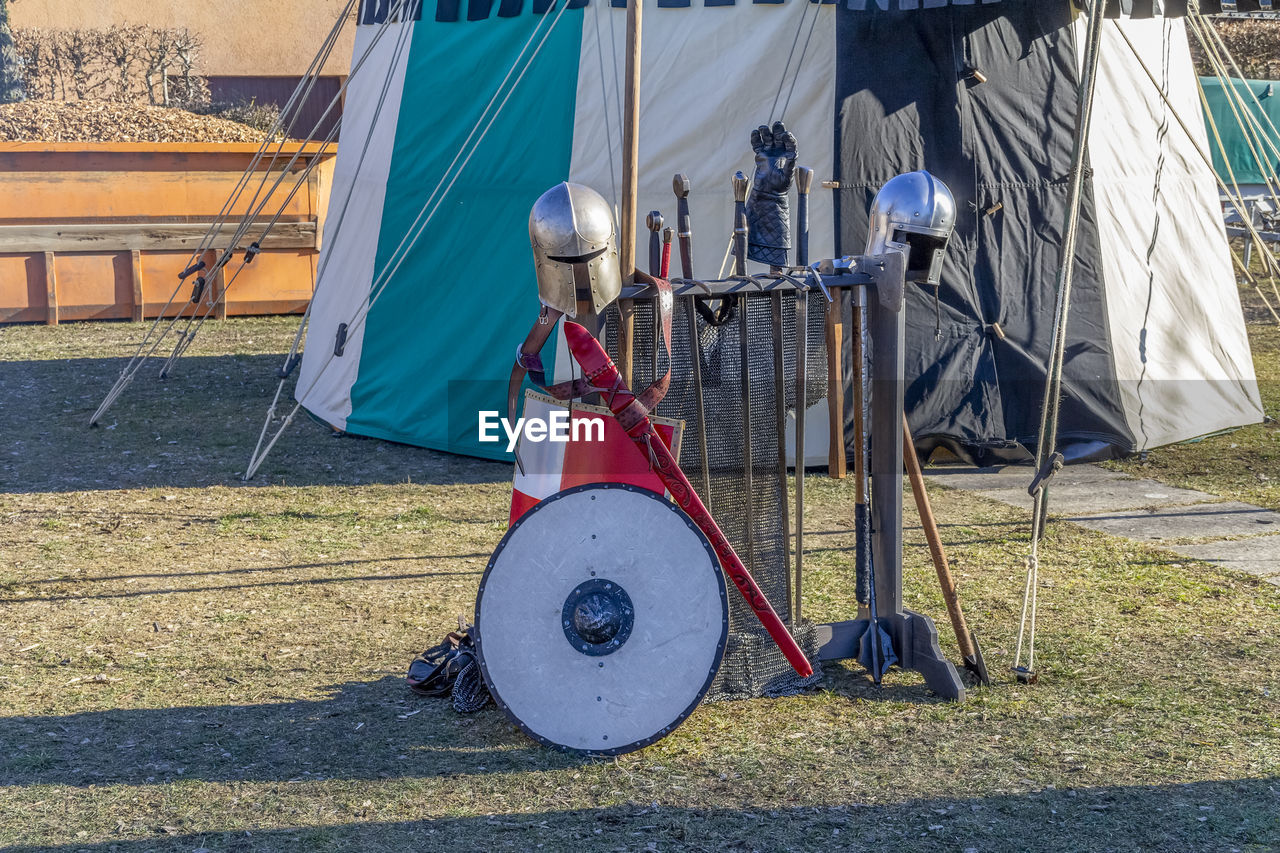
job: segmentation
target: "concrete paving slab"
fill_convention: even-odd
[[[1216,496],[1204,492],[1173,488],[1152,480],[1128,478],[1122,475],[1118,478],[1088,478],[1084,477],[1064,478],[1060,474],[1053,482],[1050,497],[1050,514],[1057,517],[1110,513],[1123,510],[1195,504],[1211,502]],[[1025,485],[1021,488],[999,488],[973,489],[984,496],[1025,509],[1031,509],[1034,500],[1026,493]]]
[[[1258,576],[1280,586],[1280,535],[1268,536],[1190,546],[1179,546],[1171,548],[1176,553]]]
[[[983,468],[957,465],[953,466],[931,466],[923,470],[926,477],[950,488],[975,491],[1017,490],[1024,492],[1035,476],[1031,465],[1013,465]],[[1086,485],[1132,479],[1129,475],[1104,469],[1093,465],[1079,465],[1065,467],[1054,479],[1054,485],[1065,484]]]
[[[1165,540],[1254,536],[1280,533],[1280,514],[1251,505],[1236,502],[1139,509],[1071,516],[1068,520],[1093,530],[1143,541],[1158,542]]]
[[[1166,546],[1176,553],[1257,575],[1280,586],[1280,514],[1240,502],[1212,503],[1216,496],[1201,491],[1173,488],[1150,479],[1139,479],[1091,465],[1065,467],[1052,482],[1050,514],[1100,532],[1148,542],[1194,538],[1251,537],[1191,546]],[[1034,502],[1025,490],[1032,478],[1030,465],[977,468],[959,465],[926,468],[925,476],[933,482],[956,489],[974,492],[1029,511]]]

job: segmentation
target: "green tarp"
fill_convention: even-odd
[[[1239,96],[1233,96],[1225,83],[1215,77],[1201,77],[1200,81],[1208,106],[1207,124],[1214,169],[1222,180],[1230,187],[1233,174],[1237,185],[1266,183],[1260,163],[1274,172],[1280,172],[1280,136],[1274,128],[1280,128],[1280,84],[1268,81],[1232,79],[1229,83]],[[1264,130],[1271,144],[1259,146],[1256,131],[1247,135],[1242,128],[1242,119],[1253,122]],[[1214,134],[1215,126],[1222,143],[1220,148]],[[1241,103],[1247,110],[1247,116],[1243,114]],[[1222,154],[1224,149],[1227,155],[1225,162]]]

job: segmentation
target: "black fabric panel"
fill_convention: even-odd
[[[869,206],[880,186],[896,174],[923,168],[941,178],[955,194],[959,213],[940,288],[941,333],[936,335],[934,289],[910,284],[907,301],[907,408],[913,432],[922,443],[946,440],[972,449],[972,455],[1018,443],[1035,445],[1055,306],[1054,290],[1067,200],[1078,74],[1068,5],[1030,0],[1006,0],[1000,4],[900,12],[840,12],[837,17],[837,159],[841,188],[837,194],[837,235],[840,253],[858,253],[865,247]],[[1065,372],[1061,441],[1104,441],[1125,452],[1135,445],[1123,418],[1109,346],[1092,197],[1086,181]],[[911,74],[887,75],[884,68],[913,69]],[[976,67],[988,80],[980,84],[970,72]],[[851,435],[852,412],[847,412],[846,434]]]

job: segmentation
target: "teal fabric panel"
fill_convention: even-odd
[[[1251,140],[1262,162],[1272,169],[1280,171],[1280,160],[1271,146],[1280,147],[1280,138],[1272,129],[1272,125],[1280,129],[1280,83],[1257,80],[1230,80],[1239,97],[1232,97],[1223,82],[1215,77],[1201,77],[1201,81],[1210,114],[1221,138],[1227,157],[1225,162],[1211,126],[1206,120],[1215,173],[1230,187],[1231,179],[1227,166],[1228,162],[1238,184],[1264,184],[1266,180],[1250,147]],[[1246,136],[1237,118],[1241,99],[1249,113],[1266,132],[1272,145],[1263,144],[1260,148],[1254,134]],[[1253,102],[1257,98],[1262,110]],[[1231,109],[1234,101],[1236,112]]]
[[[451,22],[434,21],[429,6],[413,36],[374,269],[386,270],[402,240],[540,20],[544,22],[524,58],[534,50],[544,34],[551,33],[480,145],[471,142],[471,159],[368,316],[346,431],[473,456],[510,460],[504,445],[478,442],[478,411],[506,409],[506,382],[516,350],[540,311],[527,232],[528,213],[537,197],[569,174],[582,29],[582,10],[569,8],[553,26],[558,6],[548,14]],[[549,372],[553,370],[554,347],[550,342],[542,353]]]

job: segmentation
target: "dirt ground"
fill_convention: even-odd
[[[406,691],[401,678],[410,659],[472,611],[479,576],[506,526],[511,467],[376,441],[332,437],[323,425],[299,419],[252,484],[238,479],[259,432],[296,319],[212,321],[166,383],[145,370],[95,430],[86,423],[143,333],[134,323],[0,328],[0,846],[12,850],[102,851],[447,850],[1081,850],[1260,851],[1280,849],[1280,588],[1127,541],[1055,524],[1042,552],[1037,686],[1020,686],[1009,677],[1028,546],[1026,514],[967,494],[938,490],[933,496],[965,603],[997,681],[960,704],[941,703],[912,675],[895,671],[876,689],[857,665],[830,665],[821,688],[804,696],[702,705],[678,731],[647,750],[607,761],[552,753],[527,739],[493,706],[469,717]],[[813,474],[808,479],[806,611],[815,621],[851,617],[852,485]],[[908,507],[905,602],[940,622],[943,651],[958,660],[917,520]]]

